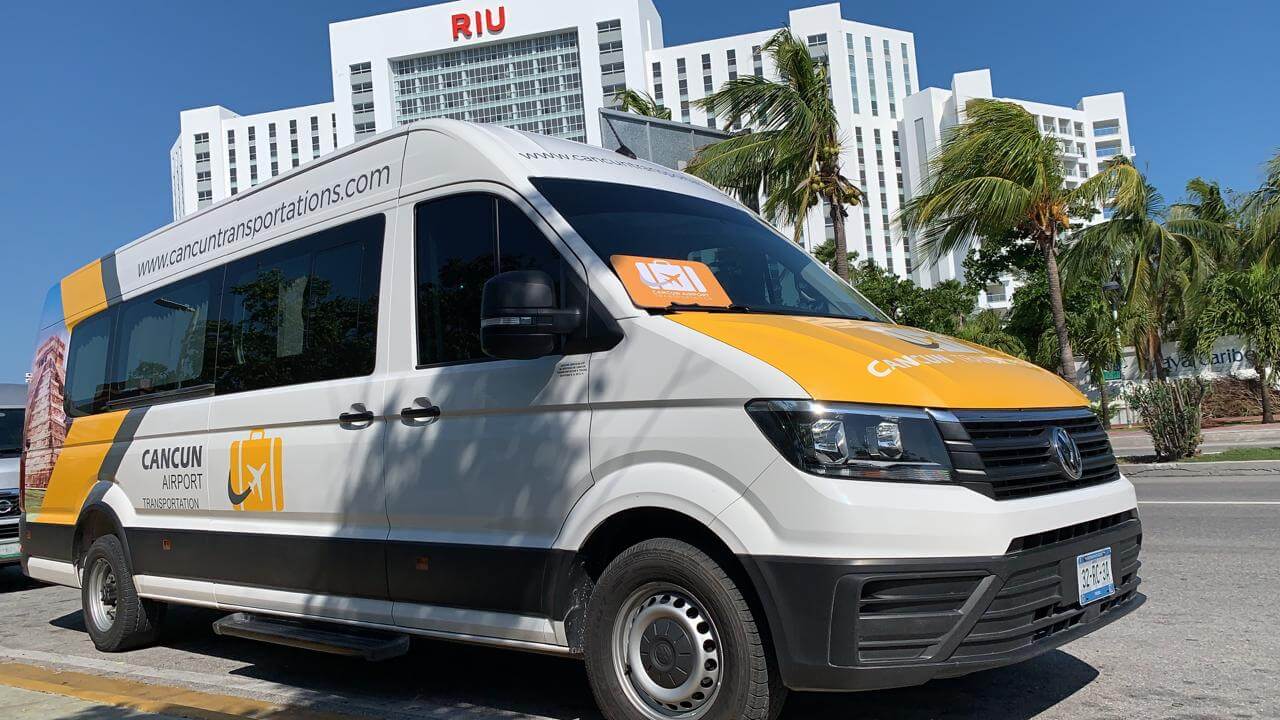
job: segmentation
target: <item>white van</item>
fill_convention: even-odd
[[[1119,474],[1106,435],[1079,392],[1052,374],[992,350],[893,324],[864,298],[742,206],[695,178],[592,147],[492,126],[433,120],[381,135],[238,195],[132,243],[68,276],[50,292],[33,375],[24,461],[23,567],[31,577],[81,588],[88,630],[99,649],[118,652],[154,639],[168,602],[232,611],[218,632],[379,659],[405,650],[408,634],[580,657],[607,718],[773,718],[788,689],[846,691],[909,685],[1020,661],[1098,629],[1137,608],[1141,535],[1133,486]]]
[[[0,384],[0,568],[19,563],[19,552],[18,529],[20,511],[19,486],[20,459],[27,391],[26,385],[18,384]]]

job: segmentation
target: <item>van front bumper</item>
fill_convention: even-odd
[[[1014,540],[1007,554],[993,557],[848,560],[759,557],[741,558],[759,592],[785,684],[792,689],[808,691],[858,691],[918,685],[935,678],[953,677],[1023,661],[1092,632],[1137,609],[1146,599],[1138,590],[1142,528],[1135,511],[1128,512]],[[1081,607],[1077,585],[1077,556],[1111,547],[1115,594]]]

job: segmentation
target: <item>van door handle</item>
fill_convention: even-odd
[[[439,406],[434,405],[430,405],[425,407],[407,407],[402,409],[401,413],[401,417],[405,419],[436,419],[440,417],[441,413]]]
[[[338,418],[341,423],[348,424],[366,423],[374,420],[375,416],[373,412],[368,410],[341,413]]]

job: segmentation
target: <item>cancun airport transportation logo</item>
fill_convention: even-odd
[[[694,267],[684,264],[679,265],[660,259],[651,261],[636,261],[635,265],[640,277],[646,286],[656,291],[663,291],[677,293],[706,293],[707,289]]]
[[[256,429],[251,431],[248,439],[233,441],[230,450],[230,467],[227,490],[229,499],[235,510],[254,512],[278,512],[284,510],[283,461],[283,446],[281,437],[268,437],[263,429]]]
[[[621,255],[614,255],[610,259],[632,300],[640,307],[667,307],[675,304],[714,307],[730,307],[731,301],[707,264],[695,261]]]

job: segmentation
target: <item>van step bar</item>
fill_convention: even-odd
[[[349,657],[360,657],[368,661],[381,661],[406,654],[411,646],[408,635],[367,630],[335,624],[299,621],[241,613],[236,613],[212,623],[216,635],[236,637]]]

